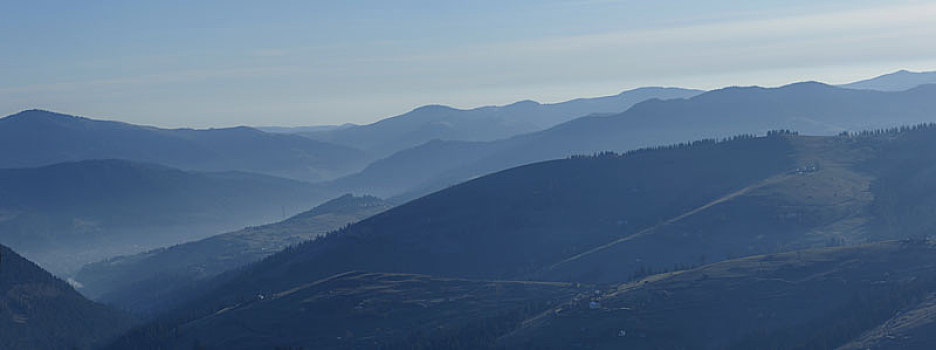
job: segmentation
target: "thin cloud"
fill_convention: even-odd
[[[82,81],[60,82],[44,84],[37,84],[18,87],[0,88],[0,94],[48,92],[58,92],[77,91],[86,89],[113,88],[165,84],[174,84],[205,80],[231,78],[248,78],[281,76],[290,74],[302,68],[294,66],[276,66],[274,67],[257,67],[225,69],[184,70],[107,79],[99,79]]]

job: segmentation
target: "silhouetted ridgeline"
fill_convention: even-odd
[[[559,103],[545,104],[527,100],[503,106],[489,106],[465,110],[439,105],[422,106],[402,115],[387,118],[371,124],[350,126],[345,128],[300,133],[310,138],[361,149],[367,152],[375,159],[383,158],[396,152],[437,140],[458,141],[491,141],[542,130],[570,120],[588,115],[620,113],[637,103],[652,99],[670,99],[691,97],[703,92],[698,90],[671,88],[648,87],[625,91],[617,95],[592,98],[584,98]]]

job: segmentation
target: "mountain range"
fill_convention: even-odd
[[[197,130],[193,129],[165,129],[108,121],[96,120],[39,110],[28,110],[0,119],[0,168],[17,168],[43,166],[57,163],[96,159],[119,159],[160,164],[186,170],[209,171],[237,171],[252,172],[309,181],[318,181],[333,178],[363,167],[366,163],[365,155],[356,149],[317,141],[295,135],[272,134],[245,127]]]
[[[357,148],[369,153],[377,160],[399,151],[426,143],[433,140],[490,141],[541,130],[580,117],[593,114],[619,113],[640,102],[651,99],[689,98],[702,92],[698,90],[675,88],[648,87],[625,91],[617,95],[593,98],[582,98],[559,103],[543,104],[528,100],[502,106],[490,106],[466,110],[438,105],[423,106],[401,115],[384,119],[371,124],[351,126],[328,130],[299,132],[304,136],[326,142]]]
[[[936,85],[928,84],[931,74],[903,71],[838,87],[809,81],[775,88],[733,87],[710,91],[653,88],[625,91],[622,95],[552,104],[528,102],[466,110],[430,105],[374,124],[300,128],[161,129],[30,110],[0,120],[0,172],[0,241],[69,281],[64,282],[0,245],[0,348],[49,348],[182,349],[422,348],[851,349],[930,348],[936,346],[936,281],[930,237],[936,225]],[[387,202],[376,197],[346,195],[285,219],[346,191],[394,197]],[[148,323],[124,333],[137,321],[111,307],[129,310]],[[109,307],[84,300],[77,290]]]
[[[777,88],[736,87],[710,91],[688,99],[650,100],[639,103],[621,114],[582,117],[542,131],[489,142],[441,141],[432,142],[400,152],[371,164],[361,172],[334,181],[332,186],[386,197],[399,196],[403,199],[412,199],[475,177],[519,165],[573,155],[609,151],[623,151],[706,138],[719,138],[742,134],[752,134],[774,129],[792,129],[808,135],[832,135],[845,131],[855,131],[936,121],[936,85],[925,85],[899,92],[846,89],[808,81]]]

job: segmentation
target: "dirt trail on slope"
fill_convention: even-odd
[[[728,194],[659,224],[652,226],[622,238],[612,241],[608,243],[591,249],[560,261],[548,267],[547,270],[553,270],[557,267],[595,253],[612,247],[618,244],[649,235],[660,228],[677,222],[717,205],[731,200],[747,193],[753,190],[781,182],[789,178],[794,175],[788,174],[780,174],[768,178]]]

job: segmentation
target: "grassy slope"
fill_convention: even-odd
[[[827,349],[844,343],[890,318],[896,310],[912,305],[936,289],[936,247],[927,241],[893,241],[846,248],[828,248],[752,257],[718,263],[691,270],[653,276],[624,285],[594,298],[601,305],[600,309],[590,309],[584,299],[560,306],[528,321],[524,327],[501,340],[507,347],[549,348],[710,349]]]

